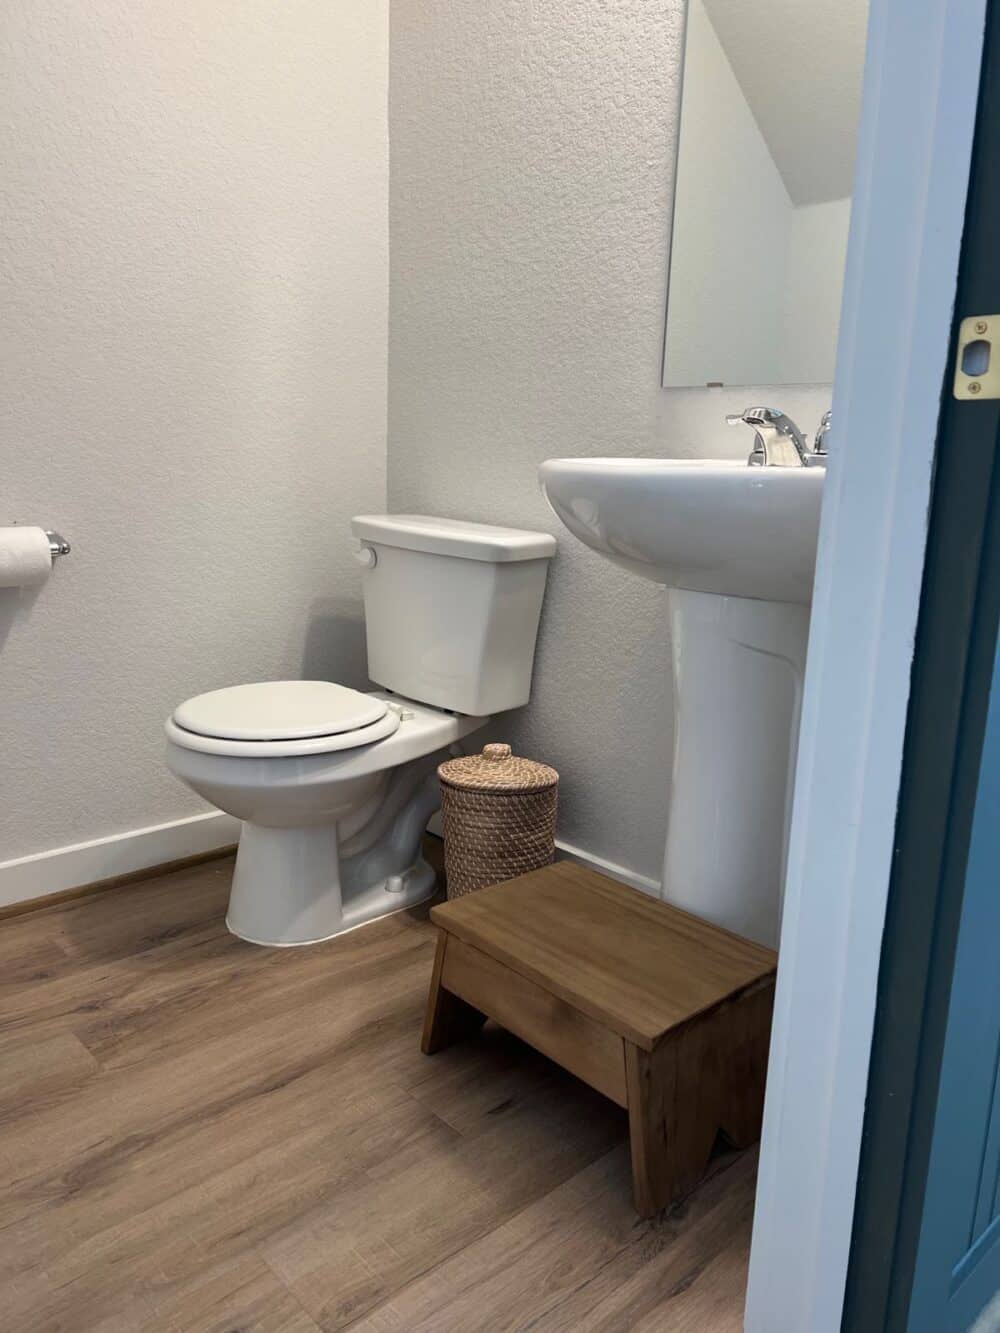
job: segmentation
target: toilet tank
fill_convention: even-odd
[[[549,561],[557,545],[550,534],[416,515],[375,515],[354,517],[351,530],[361,543],[369,676],[375,683],[416,701],[470,715],[483,715],[521,706],[529,700],[535,644]]]

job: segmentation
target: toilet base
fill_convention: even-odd
[[[369,884],[352,882],[357,876],[342,877],[336,824],[276,829],[247,822],[243,824],[226,921],[229,931],[247,942],[265,946],[292,947],[322,942],[384,916],[415,906],[433,895],[437,875],[420,856],[405,869]]]

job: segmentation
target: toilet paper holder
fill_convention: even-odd
[[[53,559],[69,554],[71,550],[70,543],[56,531],[45,529],[45,535],[48,540],[50,552]]]

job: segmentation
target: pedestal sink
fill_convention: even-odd
[[[744,462],[623,459],[557,459],[542,463],[539,477],[550,505],[572,534],[616,564],[667,588],[675,691],[673,774],[662,885],[665,900],[771,947],[777,943],[783,873],[823,482],[824,467],[749,467]]]

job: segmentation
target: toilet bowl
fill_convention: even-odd
[[[440,805],[436,766],[495,713],[527,702],[547,565],[556,545],[551,535],[417,516],[376,516],[354,519],[362,565],[370,678],[385,687],[367,694],[329,681],[276,681],[245,684],[197,695],[179,706],[166,723],[168,766],[175,775],[210,803],[243,821],[227,917],[228,929],[245,940],[264,945],[304,945],[324,940],[429,897],[436,877],[419,853],[427,821]]]
[[[433,889],[435,874],[419,854],[426,823],[438,806],[436,767],[457,743],[489,721],[483,717],[458,716],[383,692],[364,694],[327,682],[291,681],[245,685],[204,694],[182,706],[167,723],[167,763],[173,772],[212,804],[244,821],[227,916],[229,930],[254,944],[285,945],[314,943],[425,899]],[[349,719],[350,711],[370,719],[348,729],[315,733]],[[311,735],[294,734],[288,714],[294,711]]]

